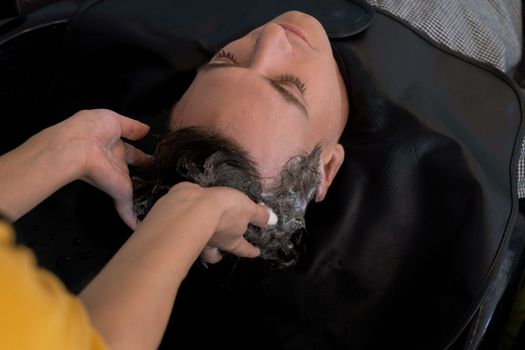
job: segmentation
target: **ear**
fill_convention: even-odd
[[[321,157],[320,163],[321,171],[321,181],[315,199],[316,203],[325,199],[326,193],[337,173],[340,167],[344,160],[344,156],[345,154],[343,146],[340,144],[336,144],[330,149],[325,149]]]

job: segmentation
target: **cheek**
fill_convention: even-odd
[[[256,41],[259,28],[258,28],[243,37],[224,46],[223,49],[230,52],[235,55],[235,56],[241,63],[246,64],[250,62]]]
[[[320,80],[318,85],[315,86],[315,90],[311,89],[311,94],[316,97],[312,99],[310,121],[311,126],[307,138],[314,139],[319,141],[328,138],[336,137],[344,126],[348,112],[348,99],[345,91],[337,83],[337,76],[332,79]]]

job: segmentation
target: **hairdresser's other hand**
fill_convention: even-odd
[[[56,126],[55,136],[60,144],[73,149],[80,164],[79,178],[89,183],[110,195],[114,200],[116,209],[120,216],[127,225],[135,230],[137,222],[132,209],[132,183],[129,175],[128,164],[141,167],[151,165],[151,157],[121,139],[138,140],[144,137],[149,132],[149,126],[106,109],[82,110]]]
[[[152,161],[150,157],[122,141],[121,137],[134,140],[144,137],[150,128],[146,125],[108,110],[99,109],[82,111],[65,120],[38,133],[16,148],[0,156],[0,210],[12,220],[15,221],[62,187],[75,180],[82,179],[104,191],[113,197],[118,213],[129,226],[133,228],[137,225],[132,210],[132,185],[128,173],[127,163],[143,167]]]
[[[243,236],[249,223],[263,228],[267,225],[270,215],[267,207],[255,203],[239,190],[223,187],[216,187],[204,188],[192,183],[184,182],[172,187],[166,195],[159,199],[144,219],[136,233],[143,231],[157,232],[161,234],[167,232],[177,236],[173,238],[184,241],[181,245],[191,245],[192,249],[187,249],[188,254],[194,254],[186,261],[194,262],[207,244],[215,248],[243,257],[257,257],[260,253],[259,249],[249,243]],[[212,261],[206,260],[211,263],[218,261],[216,256]]]

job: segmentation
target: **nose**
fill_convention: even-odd
[[[250,66],[253,69],[257,71],[264,71],[273,66],[278,65],[285,60],[289,60],[292,56],[293,52],[293,48],[283,27],[275,23],[268,23],[262,27],[256,40]]]

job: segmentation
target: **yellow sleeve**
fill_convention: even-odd
[[[80,301],[73,295],[69,293],[58,279],[49,272],[38,267],[33,254],[29,249],[15,245],[13,232],[10,225],[0,220],[0,349],[48,350],[72,349],[87,350],[107,348],[101,337],[90,324],[87,313]]]

